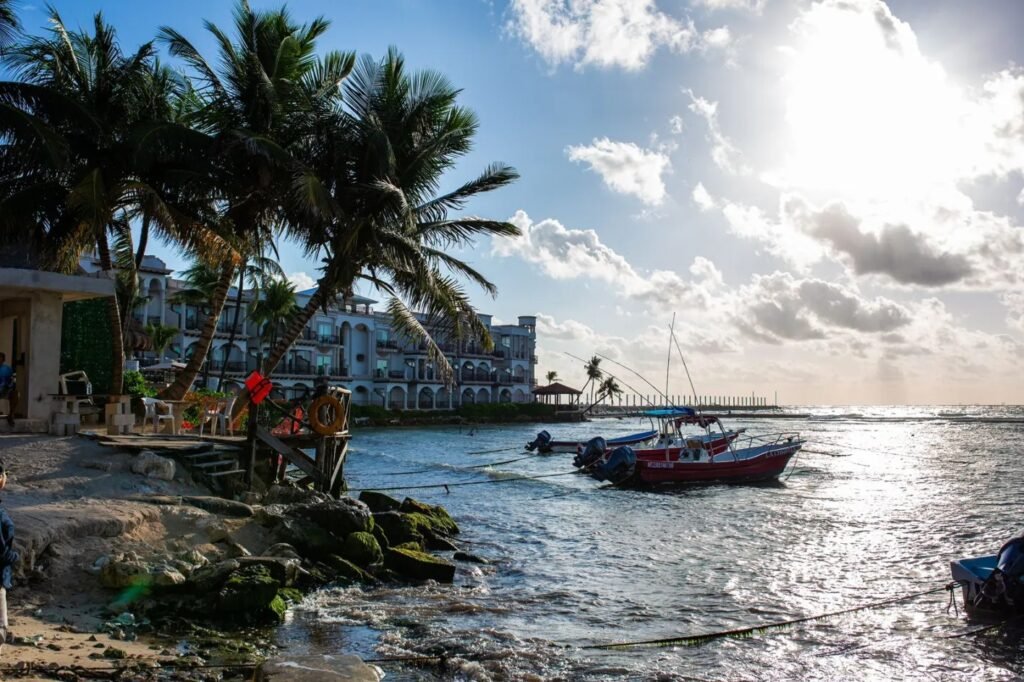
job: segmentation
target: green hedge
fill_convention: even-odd
[[[92,383],[94,393],[105,394],[109,392],[112,373],[112,346],[107,314],[107,303],[105,299],[97,298],[90,300],[71,302],[64,305],[63,310],[61,349],[61,373],[84,370]]]
[[[486,404],[474,404],[462,405],[457,411],[460,416],[471,418],[477,418],[501,420],[514,419],[522,416],[539,418],[554,416],[555,406],[539,403],[488,403]]]

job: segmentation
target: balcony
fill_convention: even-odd
[[[222,361],[214,361],[210,363],[210,370],[219,372],[219,371],[224,370],[230,373],[240,373],[245,372],[247,363],[244,361],[230,361],[226,362]]]
[[[398,342],[395,340],[384,340],[378,339],[376,342],[376,347],[378,351],[394,351],[398,350]]]
[[[196,315],[186,315],[185,322],[185,331],[199,332],[205,320],[203,317]]]
[[[335,346],[340,345],[340,339],[338,335],[324,334],[316,334],[316,341],[321,346]]]
[[[315,373],[315,369],[309,362],[303,361],[289,361],[281,365],[278,371],[281,373],[294,375],[307,376],[313,376]]]
[[[220,334],[232,334],[232,326],[230,322],[219,321],[216,327],[216,332]],[[236,336],[240,336],[244,335],[244,322],[240,319],[239,322],[234,328],[234,333]]]
[[[296,343],[305,344],[315,344],[319,342],[319,335],[315,332],[305,328],[296,341]]]
[[[496,349],[489,354],[495,358],[502,359],[506,358],[506,351],[502,349]]]

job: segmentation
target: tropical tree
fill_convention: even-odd
[[[588,386],[595,385],[603,378],[603,372],[600,368],[601,358],[595,355],[590,360],[585,363],[585,371],[588,378],[582,390],[584,394]],[[593,389],[591,389],[591,403],[593,403]]]
[[[620,395],[624,392],[613,377],[607,377],[600,385],[597,395],[597,402],[599,403],[606,399],[613,401],[615,397]]]
[[[188,370],[192,377],[187,380],[186,391],[192,384],[199,370],[204,370],[204,383],[209,383],[209,363],[205,362],[214,334],[218,318],[212,314],[213,302],[218,296],[223,283],[220,269],[214,268],[202,261],[198,261],[183,272],[183,280],[185,287],[174,294],[170,299],[171,305],[181,305],[187,320],[188,307],[194,308],[198,314],[203,313],[203,319],[199,337],[187,360],[185,369],[178,373],[177,381]],[[187,350],[183,346],[182,353]]]
[[[283,331],[286,321],[300,310],[296,302],[296,289],[292,283],[283,279],[272,279],[265,283],[250,308],[249,316],[251,321],[257,326],[260,345],[259,357],[262,365],[263,349],[268,345],[271,349],[276,345],[279,334]]]
[[[20,29],[19,23],[17,17],[14,12],[14,4],[13,0],[0,0],[0,56],[2,56],[5,48],[14,43]]]
[[[398,334],[424,342],[430,359],[446,382],[451,380],[454,371],[427,329],[432,328],[453,342],[475,337],[486,350],[494,345],[456,277],[465,277],[493,295],[497,289],[479,272],[446,251],[452,247],[469,247],[477,236],[516,236],[520,230],[510,223],[474,217],[450,217],[451,212],[461,210],[469,199],[509,184],[519,176],[512,168],[499,164],[488,166],[480,176],[445,194],[436,194],[442,177],[470,148],[478,126],[476,116],[456,103],[458,92],[442,75],[430,71],[408,74],[403,57],[392,49],[382,61],[364,57],[344,85],[344,110],[321,109],[325,135],[313,137],[302,155],[307,167],[295,184],[304,187],[303,202],[287,206],[290,234],[304,244],[308,255],[321,258],[323,264],[315,292],[299,314],[294,316],[263,367],[271,373],[316,311],[339,299],[351,296],[359,280],[392,297],[386,306]],[[414,308],[426,314],[426,324],[410,311]]]
[[[250,291],[258,298],[261,289],[270,282],[284,278],[284,273],[277,261],[258,253],[250,258],[244,256],[237,275],[236,293],[232,319],[227,345],[228,349],[233,345],[238,329],[243,297],[247,284]],[[219,384],[224,382],[227,370],[226,361],[222,366],[218,382]],[[259,248],[260,244],[254,247]]]
[[[272,251],[276,229],[281,223],[281,208],[289,194],[303,195],[307,188],[295,181],[297,164],[291,151],[306,138],[321,133],[310,111],[322,106],[318,101],[337,99],[340,84],[354,65],[354,53],[331,52],[319,60],[316,55],[316,40],[327,30],[329,22],[321,17],[306,25],[295,24],[286,9],[254,12],[246,0],[239,0],[234,11],[234,38],[209,21],[205,25],[218,47],[217,61],[209,62],[185,36],[169,26],[161,28],[159,35],[172,55],[183,60],[189,69],[194,110],[189,120],[198,130],[214,139],[211,178],[223,208],[222,236],[235,248],[236,258],[225,261],[220,271],[220,282],[210,306],[213,323],[208,330],[211,337],[239,263]],[[187,367],[161,396],[179,400],[189,387],[205,355]],[[206,342],[195,350],[206,354],[210,345]]]
[[[558,376],[557,371],[548,371],[546,374],[546,379],[549,384],[553,383],[558,380]]]
[[[152,73],[153,49],[149,42],[131,54],[122,53],[114,29],[96,14],[91,33],[68,30],[56,10],[50,10],[50,27],[45,35],[29,38],[7,51],[6,60],[18,80],[0,83],[0,139],[6,142],[0,150],[0,239],[30,252],[40,266],[65,272],[76,271],[81,253],[95,251],[102,270],[112,278],[115,266],[111,253],[110,235],[127,222],[139,205],[147,205],[164,232],[190,244],[183,227],[176,212],[138,172],[139,131],[151,115],[142,96]],[[110,298],[107,307],[112,341],[112,395],[121,393],[124,359],[121,311],[116,299]]]
[[[165,351],[167,347],[179,333],[179,329],[175,326],[156,324],[146,324],[145,331],[151,341],[154,352],[159,360],[163,360]]]

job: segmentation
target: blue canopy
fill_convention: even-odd
[[[695,416],[696,414],[694,409],[686,407],[677,407],[679,408],[663,409],[654,409],[643,412],[644,416],[660,418],[668,418],[684,416]]]

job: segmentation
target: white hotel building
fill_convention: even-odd
[[[517,324],[492,325],[491,315],[479,315],[489,329],[495,348],[485,353],[474,340],[456,345],[439,334],[434,336],[456,373],[454,390],[445,386],[427,355],[425,345],[400,338],[392,331],[389,314],[373,311],[374,300],[356,295],[342,307],[334,306],[315,315],[273,374],[274,383],[290,398],[311,390],[320,376],[351,390],[355,404],[384,406],[404,410],[444,410],[472,403],[531,403],[536,363],[536,318],[531,316],[519,316]],[[149,301],[133,313],[137,322],[176,326],[180,331],[163,356],[169,359],[188,359],[205,321],[202,309],[169,302],[184,286],[158,258],[148,256],[140,269],[140,290]],[[218,321],[217,330],[208,357],[210,377],[215,380],[226,365],[225,388],[238,386],[256,366],[259,352],[258,331],[247,317],[251,294],[245,293],[234,340],[230,338],[235,296],[233,289]],[[135,354],[143,367],[160,361],[152,352]],[[297,305],[304,306],[314,289],[297,293]]]

